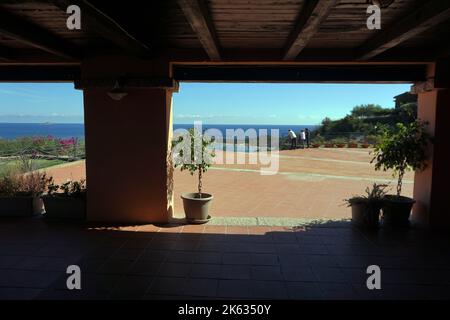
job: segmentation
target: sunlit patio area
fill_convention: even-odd
[[[212,217],[251,218],[264,218],[269,221],[280,218],[301,219],[350,219],[350,210],[344,203],[344,199],[364,193],[365,188],[375,183],[391,183],[392,189],[395,189],[395,182],[391,172],[375,171],[372,163],[371,149],[331,148],[312,148],[309,149],[286,150],[271,158],[271,162],[279,162],[279,170],[273,175],[261,175],[260,170],[264,166],[260,164],[249,164],[248,153],[243,164],[224,164],[212,166],[204,178],[204,190],[215,195],[211,210]],[[174,194],[175,212],[174,217],[179,219],[184,217],[183,206],[181,199],[181,193],[195,191],[197,177],[178,170],[174,172]],[[85,178],[85,166],[84,161],[47,169],[48,174],[54,176],[57,181],[63,182],[68,179],[78,179]],[[404,180],[403,195],[412,196],[414,176],[413,172],[408,172]]]

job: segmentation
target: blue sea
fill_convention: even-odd
[[[80,139],[84,139],[84,124],[65,124],[43,123],[0,123],[0,139],[14,139],[20,137],[33,137],[52,136],[56,138],[68,138],[75,137]],[[289,129],[293,130],[297,133],[301,130],[306,128],[313,130],[318,126],[312,125],[231,125],[221,124],[219,125],[203,125],[203,129],[205,130],[213,128],[220,130],[225,137],[226,129],[241,129],[246,130],[252,128],[256,130],[267,129],[269,134],[271,129],[278,129],[280,136],[286,136]],[[193,127],[193,124],[174,124],[173,127],[174,130],[181,128],[186,129]]]
[[[84,124],[65,124],[43,123],[0,123],[0,139],[13,139],[21,137],[37,137],[52,136],[56,138],[63,138],[63,139],[75,137],[75,138],[84,139]]]

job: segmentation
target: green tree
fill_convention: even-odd
[[[190,128],[187,133],[181,136],[175,141],[173,150],[174,154],[174,168],[180,167],[180,171],[188,170],[192,176],[198,171],[198,190],[199,198],[202,198],[203,175],[208,169],[212,165],[215,154],[213,149],[208,148],[214,141],[195,128]]]
[[[401,196],[402,186],[402,182],[405,172],[409,170],[419,171],[425,169],[426,165],[426,147],[430,139],[429,135],[426,131],[426,123],[416,120],[408,124],[397,123],[396,130],[385,130],[379,142],[375,147],[374,152],[374,156],[370,163],[375,162],[375,169],[385,171],[390,169],[394,169],[394,176],[398,175],[397,190],[397,196]]]
[[[379,116],[388,115],[392,114],[393,110],[393,109],[388,108],[384,108],[379,105],[371,104],[362,104],[364,105],[359,105],[354,107],[351,112],[351,115],[355,117],[368,117]]]

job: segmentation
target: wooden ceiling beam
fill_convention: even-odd
[[[299,15],[294,28],[288,38],[287,44],[286,44],[283,56],[283,60],[294,60],[307,45],[311,38],[318,32],[320,25],[328,16],[332,8],[336,5],[339,0],[312,0],[310,1],[306,1],[304,6]]]
[[[408,83],[426,80],[426,65],[388,65],[373,65],[306,65],[290,66],[274,65],[270,66],[258,65],[253,66],[233,65],[212,66],[192,65],[175,65],[173,71],[173,77],[178,81],[209,82],[252,82],[297,83]]]
[[[18,16],[12,14],[0,8],[0,33],[31,46],[35,47],[58,56],[71,59],[79,60],[81,57],[81,53],[78,48],[65,41],[52,33],[33,23]]]
[[[0,61],[7,61],[7,62],[12,60],[13,58],[13,56],[11,52],[10,48],[6,47],[2,45],[0,45]]]
[[[205,2],[202,0],[179,0],[177,1],[187,20],[196,34],[203,47],[211,60],[216,61],[221,59],[219,42],[211,19]]]
[[[72,82],[81,78],[80,66],[4,66],[0,65],[0,82]]]
[[[383,29],[359,48],[358,60],[367,60],[372,58],[425,31],[450,18],[450,1],[446,0],[432,0],[423,2],[426,3],[408,15],[401,19],[395,24],[384,30]]]
[[[126,26],[121,25],[115,21],[112,17],[108,16],[101,8],[91,4],[91,1],[81,0],[48,0],[53,4],[65,12],[69,5],[78,5],[81,10],[82,29],[83,27],[83,23],[89,24],[89,29],[93,31],[102,37],[110,41],[119,47],[133,54],[140,56],[145,56],[150,53],[150,49],[148,45],[143,43],[135,37],[128,31]]]

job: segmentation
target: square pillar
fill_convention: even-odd
[[[450,186],[450,143],[450,89],[435,89],[418,93],[418,118],[429,123],[428,127],[433,140],[429,147],[428,153],[429,159],[427,168],[424,171],[415,173],[414,194],[414,198],[416,201],[413,211],[412,219],[421,225],[432,228],[450,228],[450,214],[448,208],[449,204]]]
[[[87,220],[93,222],[126,223],[144,223],[167,222],[173,214],[172,187],[172,167],[169,159],[172,135],[172,89],[158,85],[152,85],[154,79],[170,79],[169,74],[157,73],[157,63],[144,60],[133,60],[129,58],[105,56],[88,59],[82,63],[82,79],[79,86],[84,92],[85,133],[86,145],[87,201]],[[123,89],[128,94],[119,101],[113,100],[108,94],[117,78],[125,82],[132,78],[140,78]]]

